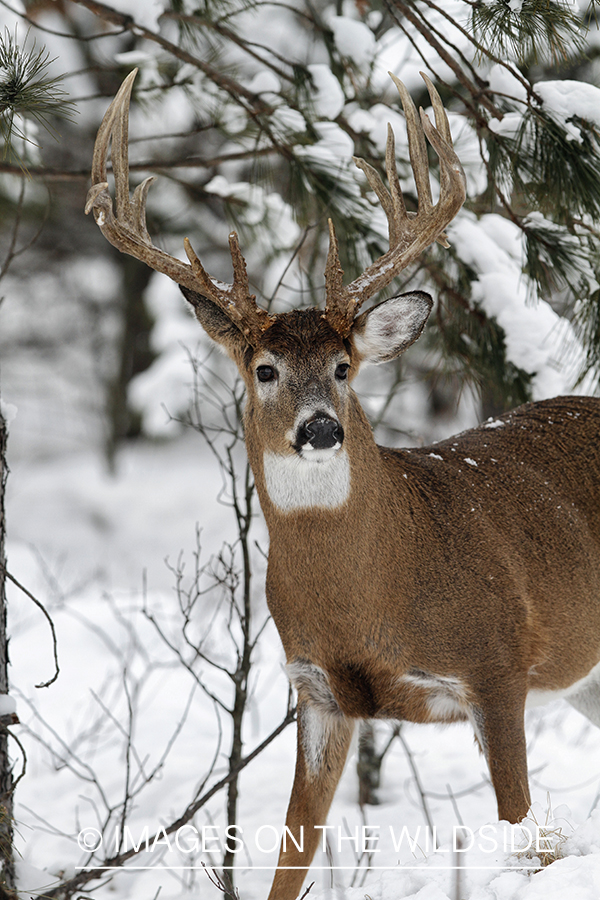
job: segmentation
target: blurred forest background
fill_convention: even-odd
[[[3,130],[5,149],[0,166],[3,297],[0,338],[3,397],[18,406],[20,422],[13,436],[13,452],[45,454],[95,446],[113,467],[119,442],[143,433],[158,437],[176,430],[162,406],[175,417],[187,406],[189,378],[175,360],[181,344],[200,341],[170,285],[139,263],[114,251],[81,212],[87,188],[93,137],[110,98],[133,65],[140,66],[132,112],[132,176],[160,175],[150,194],[150,229],[156,242],[178,255],[187,235],[214,277],[230,277],[226,236],[233,225],[239,230],[256,294],[276,310],[322,302],[327,216],[335,219],[348,279],[386,248],[385,220],[351,160],[357,154],[382,169],[386,122],[394,125],[403,190],[414,200],[402,115],[388,69],[404,79],[418,104],[429,105],[419,69],[426,70],[441,89],[469,182],[469,200],[451,230],[451,251],[433,247],[404,279],[436,295],[436,308],[424,339],[405,359],[370,376],[366,403],[384,442],[423,442],[453,427],[462,401],[485,417],[525,400],[567,391],[588,373],[587,390],[596,384],[600,351],[597,220],[600,204],[598,69],[598,32],[593,9],[571,3],[435,2],[256,3],[243,0],[96,3],[91,0],[37,0],[20,5],[1,2],[4,47],[15,45],[25,60],[47,52],[49,75],[61,77],[67,116],[58,120],[34,98],[28,115],[26,63],[3,87]]]
[[[28,688],[43,679],[34,667],[53,663],[48,636],[12,585],[12,679],[30,712],[20,737],[31,760],[29,779],[19,786],[24,805],[16,816],[49,842],[22,840],[26,865],[51,875],[53,895],[73,896],[93,876],[75,878],[74,858],[85,867],[107,859],[75,843],[82,811],[61,804],[60,824],[52,818],[61,796],[76,797],[83,782],[101,834],[122,828],[112,853],[124,851],[124,823],[138,810],[154,815],[137,797],[143,786],[151,795],[154,777],[132,750],[134,733],[173,789],[173,804],[195,822],[203,789],[224,778],[214,819],[232,823],[238,817],[237,772],[249,745],[274,739],[294,718],[279,660],[257,642],[277,643],[267,623],[262,590],[266,541],[244,460],[239,415],[243,399],[231,365],[213,351],[175,285],[109,246],[84,208],[96,128],[124,77],[137,66],[129,139],[132,182],[159,176],[149,194],[149,229],[155,244],[182,258],[187,236],[212,276],[230,281],[229,233],[235,226],[259,302],[275,311],[323,303],[328,216],[339,237],[347,281],[387,249],[386,220],[351,157],[361,156],[383,173],[387,122],[394,127],[401,189],[416,209],[404,120],[388,70],[403,79],[417,104],[429,106],[421,69],[440,89],[467,177],[468,202],[448,230],[449,251],[437,244],[392,289],[421,288],[434,294],[435,307],[423,338],[401,359],[361,375],[356,388],[381,444],[414,445],[439,439],[527,400],[571,392],[596,393],[600,377],[600,36],[595,5],[582,0],[0,0],[0,392],[9,421],[8,566],[45,603],[56,623],[65,663],[97,660],[93,700],[73,700],[82,669],[74,663],[44,709],[40,693]],[[173,697],[149,712],[143,686],[176,664],[180,669],[175,694],[189,696],[186,678],[226,717],[202,733],[205,773],[190,798],[152,742],[156,716],[170,718]],[[367,735],[373,784],[396,732]],[[172,712],[172,745],[190,728],[188,762],[198,741],[185,709]],[[269,673],[279,672],[278,711],[264,714]],[[281,819],[290,776],[282,775],[274,808]],[[110,664],[85,643],[101,633]],[[262,659],[263,675],[255,679],[250,666]],[[48,783],[48,772],[74,781]]]

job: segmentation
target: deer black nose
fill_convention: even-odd
[[[299,428],[298,433],[297,446],[300,448],[309,444],[314,449],[318,450],[329,449],[342,444],[344,437],[344,429],[338,421],[327,416],[317,416],[312,419],[305,422]]]

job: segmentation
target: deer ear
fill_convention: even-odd
[[[249,348],[249,344],[243,334],[216,304],[201,294],[183,286],[179,285],[181,292],[194,309],[196,317],[208,335],[224,349],[237,363]]]
[[[420,336],[433,305],[433,301],[429,294],[419,290],[386,300],[363,313],[354,321],[351,334],[354,344],[362,362],[377,364],[391,360],[408,348]]]

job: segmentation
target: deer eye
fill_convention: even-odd
[[[274,380],[276,376],[276,371],[272,366],[266,365],[260,365],[256,371],[257,377],[260,382],[269,382]]]
[[[348,372],[350,365],[346,363],[341,363],[336,366],[335,377],[339,380],[346,380]]]

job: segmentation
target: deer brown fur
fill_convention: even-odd
[[[526,405],[490,423],[429,447],[403,450],[378,447],[352,388],[335,406],[350,463],[350,490],[346,501],[335,508],[280,509],[271,499],[264,474],[265,447],[284,452],[280,444],[315,382],[322,388],[316,406],[333,398],[332,363],[347,357],[350,380],[361,362],[353,341],[342,342],[314,310],[283,315],[252,352],[232,333],[232,343],[221,340],[236,360],[247,385],[245,428],[247,450],[270,535],[267,597],[299,696],[297,768],[286,824],[298,839],[304,825],[305,849],[300,854],[289,840],[275,879],[270,897],[285,900],[296,897],[305,873],[291,868],[309,864],[321,834],[313,826],[323,824],[348,751],[354,721],[365,717],[425,722],[471,721],[488,762],[501,818],[514,823],[525,816],[530,805],[524,726],[525,700],[537,692],[559,693],[585,678],[600,660],[600,399],[565,397]],[[257,392],[256,369],[266,359],[272,360],[280,353],[296,382],[283,408],[263,403]],[[591,680],[568,698],[600,727],[600,681]],[[321,753],[320,761],[307,772],[306,756]],[[199,320],[212,332],[196,304]]]
[[[110,242],[177,280],[205,330],[234,360],[246,384],[245,431],[247,450],[270,536],[266,597],[285,650],[289,675],[298,691],[298,736],[296,770],[286,821],[292,835],[306,835],[302,853],[290,842],[282,849],[270,900],[293,900],[299,892],[345,762],[356,720],[386,718],[423,722],[470,721],[489,766],[500,818],[515,822],[526,816],[530,804],[524,724],[526,700],[561,694],[600,727],[600,398],[564,397],[530,404],[432,447],[404,450],[379,447],[351,385],[361,365],[382,363],[399,355],[420,336],[433,302],[421,290],[394,297],[358,315],[360,303],[396,275],[427,241],[445,240],[443,230],[464,199],[464,176],[451,147],[449,129],[437,97],[435,129],[421,116],[422,133],[402,87],[417,178],[420,213],[407,217],[392,165],[393,143],[388,142],[388,191],[364,162],[360,164],[386,211],[390,225],[390,251],[345,289],[333,229],[327,269],[328,307],[271,315],[256,310],[236,237],[232,237],[233,285],[213,281],[188,247],[189,266],[153,248],[145,227],[145,183],[130,202],[126,175],[126,115],[133,76],[128,77],[100,128],[88,206]],[[442,170],[440,200],[434,208],[425,181],[424,133],[439,154]],[[112,127],[118,144],[117,215],[113,214],[104,160]]]

